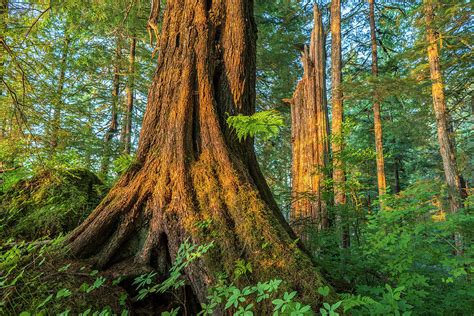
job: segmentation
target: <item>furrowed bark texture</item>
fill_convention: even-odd
[[[309,227],[315,225],[319,230],[328,227],[329,223],[326,202],[323,195],[324,189],[325,171],[328,165],[329,159],[328,127],[325,80],[325,74],[324,33],[321,14],[318,8],[315,4],[314,9],[314,29],[311,35],[310,47],[305,47],[302,58],[304,72],[303,77],[298,84],[291,101],[292,133],[292,204],[290,216],[292,226],[301,236],[303,227],[309,225]]]
[[[335,206],[341,206],[346,204],[345,177],[342,154],[344,142],[343,135],[343,95],[341,87],[342,79],[341,32],[341,4],[340,0],[331,0],[331,35],[332,43],[331,47],[332,99],[332,131],[331,142],[333,166],[334,202]],[[350,241],[349,227],[348,227],[345,219],[339,218],[343,227],[342,246],[346,248],[349,247]]]
[[[346,200],[345,189],[345,178],[342,159],[343,139],[342,131],[343,113],[343,96],[341,87],[342,79],[342,67],[341,44],[341,7],[340,0],[333,0],[331,3],[331,32],[332,44],[331,48],[332,88],[332,138],[333,168],[333,174],[335,201],[335,205],[345,204]]]
[[[73,254],[80,257],[91,257],[99,267],[109,267],[115,263],[129,262],[131,266],[149,266],[165,274],[170,260],[174,260],[180,244],[189,237],[193,243],[201,244],[214,240],[215,246],[204,258],[191,264],[186,270],[186,276],[198,300],[204,303],[208,288],[215,282],[217,272],[232,274],[237,259],[242,258],[251,263],[255,270],[249,277],[251,282],[280,278],[286,281],[289,287],[298,290],[305,302],[318,305],[320,301],[315,289],[325,282],[314,269],[313,263],[294,241],[296,237],[280,213],[258,166],[251,141],[240,143],[225,122],[226,114],[252,114],[255,107],[255,51],[256,29],[253,17],[253,3],[247,0],[170,0],[167,4],[163,19],[157,69],[151,86],[137,153],[138,163],[123,175],[104,200],[82,225],[69,235],[68,244]],[[204,232],[195,224],[208,220],[212,222]],[[257,313],[262,312],[262,306],[257,306]]]
[[[449,138],[448,125],[448,117],[444,92],[443,82],[439,58],[438,43],[439,35],[435,30],[433,26],[434,12],[434,6],[433,1],[425,0],[424,3],[426,27],[427,25],[428,56],[432,85],[432,94],[434,110],[436,118],[438,140],[441,154],[446,181],[449,189],[450,199],[450,207],[452,212],[456,212],[460,209],[462,204],[461,199],[461,190],[460,179],[457,171],[455,154]]]
[[[377,93],[375,91],[374,96],[373,110],[374,114],[374,128],[376,151],[377,180],[379,198],[383,196],[386,192],[386,180],[384,167],[383,144],[383,140],[382,123],[380,111],[380,102],[378,99]],[[376,32],[375,17],[375,0],[369,0],[369,18],[371,34],[372,65],[372,72],[373,76],[378,76],[378,67],[377,44]]]

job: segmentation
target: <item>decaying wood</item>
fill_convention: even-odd
[[[292,133],[292,204],[290,216],[292,225],[302,236],[302,226],[309,227],[314,225],[319,229],[327,228],[329,224],[326,202],[323,195],[324,191],[325,171],[328,165],[329,157],[328,128],[325,80],[325,56],[324,33],[321,14],[319,8],[315,4],[314,9],[314,28],[312,32],[309,47],[305,47],[302,58],[304,72],[303,77],[298,84],[291,101]]]
[[[325,282],[315,269],[311,260],[295,241],[296,237],[282,216],[259,169],[251,140],[240,142],[225,122],[226,114],[253,114],[255,109],[255,72],[256,28],[253,16],[253,0],[169,0],[164,12],[159,47],[158,64],[150,90],[137,153],[137,163],[122,176],[103,201],[83,223],[69,235],[67,243],[73,255],[91,259],[97,266],[109,269],[128,261],[140,266],[148,266],[165,274],[181,243],[189,238],[192,243],[203,244],[214,240],[212,251],[185,269],[186,277],[198,301],[205,303],[208,289],[216,281],[217,272],[234,273],[236,259],[243,258],[255,268],[248,281],[255,282],[276,278],[283,279],[287,287],[299,290],[302,300],[315,306],[322,302],[315,290]],[[272,306],[255,306],[258,315],[272,311]],[[211,223],[204,230],[197,224],[204,221]]]

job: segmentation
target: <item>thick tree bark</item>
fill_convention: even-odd
[[[100,173],[102,177],[106,178],[109,172],[110,159],[112,154],[112,141],[114,136],[117,132],[118,126],[118,117],[117,110],[119,98],[120,90],[120,72],[121,50],[121,40],[119,35],[117,35],[116,42],[115,58],[114,71],[112,92],[111,105],[110,120],[109,125],[104,137],[103,151],[103,155],[101,163]]]
[[[323,196],[324,192],[325,171],[328,165],[329,159],[328,128],[325,78],[325,60],[324,33],[321,14],[318,8],[315,4],[314,9],[314,29],[311,35],[310,47],[305,47],[302,58],[304,71],[303,77],[298,84],[291,101],[292,133],[292,204],[290,216],[292,225],[302,237],[304,227],[310,227],[314,225],[319,229],[327,228],[329,224],[326,201]]]
[[[386,180],[384,167],[383,144],[383,139],[382,124],[380,110],[380,103],[376,92],[374,92],[374,101],[373,105],[374,119],[374,128],[376,151],[377,180],[379,198],[386,194]],[[372,72],[373,76],[378,76],[378,67],[377,44],[376,34],[375,15],[375,0],[369,0],[369,16],[371,35],[372,64]],[[381,207],[384,203],[380,203]]]
[[[456,166],[455,154],[449,138],[448,125],[448,117],[444,92],[443,82],[439,58],[438,43],[439,35],[435,30],[433,26],[434,12],[434,6],[433,2],[429,0],[425,0],[424,4],[426,24],[427,28],[426,32],[428,44],[428,56],[432,85],[432,94],[434,110],[436,119],[438,139],[446,181],[449,189],[450,199],[450,207],[452,212],[457,212],[461,207],[461,189],[459,177]]]
[[[67,67],[67,61],[70,43],[70,39],[66,33],[64,40],[63,48],[61,53],[60,70],[57,89],[56,94],[53,99],[54,99],[53,116],[51,127],[50,149],[50,153],[54,154],[58,145],[59,135],[61,123],[61,113],[63,106],[63,92],[65,83],[65,79]]]
[[[121,137],[121,143],[123,147],[123,152],[130,155],[131,149],[131,144],[132,122],[133,111],[134,101],[134,87],[135,65],[136,43],[136,39],[133,35],[130,40],[129,63],[128,78],[126,88],[126,105],[123,117]]]
[[[243,258],[255,267],[249,281],[267,280],[276,277],[286,281],[289,288],[297,289],[304,301],[316,305],[321,303],[315,289],[325,282],[316,271],[310,258],[294,242],[296,237],[282,216],[259,169],[251,141],[239,142],[234,132],[226,126],[226,114],[253,114],[255,107],[255,51],[256,29],[253,17],[253,2],[248,0],[170,0],[164,13],[157,68],[150,91],[137,153],[137,164],[122,176],[103,201],[82,225],[70,234],[67,241],[73,255],[90,258],[100,267],[121,267],[136,271],[141,267],[150,266],[165,275],[170,260],[174,260],[180,244],[189,237],[193,243],[202,244],[214,240],[215,245],[210,253],[185,269],[186,276],[198,300],[204,302],[209,288],[215,280],[217,271],[232,274],[237,258]],[[209,227],[203,232],[196,223],[211,220]],[[265,314],[264,306],[256,306],[257,314]]]
[[[342,79],[341,32],[341,5],[340,0],[331,0],[331,36],[332,40],[331,55],[332,91],[332,132],[331,141],[333,166],[334,200],[335,206],[341,206],[346,204],[345,182],[345,176],[342,155],[344,141],[343,136],[343,95],[341,87]],[[342,224],[343,228],[342,247],[348,247],[350,243],[349,229],[344,218]]]

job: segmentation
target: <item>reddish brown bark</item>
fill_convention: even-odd
[[[345,185],[345,178],[342,159],[343,139],[342,129],[343,117],[343,96],[341,87],[342,79],[342,67],[341,44],[341,7],[340,0],[333,0],[331,3],[331,34],[332,44],[331,48],[332,86],[332,141],[333,167],[333,172],[334,190],[335,196],[334,200],[336,205],[346,204]]]
[[[443,163],[443,167],[447,184],[449,189],[451,212],[457,212],[461,207],[461,187],[456,165],[455,154],[449,138],[448,123],[448,116],[447,111],[439,56],[438,45],[439,35],[433,27],[434,11],[434,5],[432,1],[425,0],[424,5],[427,30],[426,34],[428,43],[428,56],[432,85],[432,92],[433,104],[436,120],[439,147]]]
[[[462,206],[462,191],[459,174],[457,170],[455,153],[449,135],[448,121],[449,122],[446,104],[438,47],[439,34],[435,29],[433,25],[435,15],[434,4],[432,0],[424,0],[425,19],[427,28],[426,33],[428,45],[427,49],[428,55],[428,59],[432,84],[432,92],[433,104],[436,120],[438,139],[445,177],[449,192],[450,202],[450,209],[453,213],[458,211]],[[462,254],[463,250],[462,236],[456,232],[453,237],[455,244],[455,248],[454,253],[458,254]]]
[[[325,78],[325,60],[324,33],[321,14],[318,8],[315,4],[314,9],[314,29],[311,35],[310,47],[305,47],[302,58],[304,72],[303,77],[298,84],[291,101],[292,133],[292,204],[290,216],[292,225],[301,235],[305,226],[310,227],[314,225],[319,229],[327,228],[329,224],[326,202],[323,195],[324,191],[325,172],[329,159],[328,129]]]
[[[331,37],[332,41],[331,52],[332,94],[332,129],[331,142],[333,165],[334,201],[335,205],[340,207],[346,204],[345,176],[342,157],[344,141],[343,134],[343,94],[341,86],[342,82],[341,23],[341,4],[340,0],[331,0]],[[344,218],[340,218],[341,224],[343,229],[342,244],[343,247],[348,247],[350,243],[349,226]]]
[[[386,180],[384,166],[383,143],[383,136],[382,123],[380,111],[380,100],[378,100],[377,92],[374,92],[374,101],[373,105],[374,119],[374,128],[376,152],[377,179],[379,199],[386,193]],[[369,0],[369,18],[371,34],[372,65],[372,76],[378,76],[378,67],[377,44],[376,32],[375,15],[375,0]]]
[[[214,240],[215,245],[211,253],[186,268],[186,277],[199,301],[204,303],[208,288],[214,283],[217,271],[232,274],[237,258],[243,258],[256,268],[249,278],[251,282],[270,279],[275,277],[285,280],[288,287],[297,289],[304,301],[317,306],[320,301],[314,289],[325,282],[314,269],[312,261],[294,242],[296,237],[280,213],[258,166],[251,141],[239,142],[235,134],[225,123],[226,114],[252,114],[255,108],[255,51],[256,29],[253,17],[253,2],[246,0],[181,0],[167,1],[159,44],[158,64],[150,91],[137,153],[137,164],[124,174],[97,209],[67,238],[72,254],[82,257],[90,257],[99,267],[126,267],[137,272],[140,267],[150,267],[164,274],[170,260],[174,260],[179,246],[188,237],[195,243],[202,244]],[[195,224],[207,220],[212,221],[204,234]],[[265,314],[265,306],[255,306],[258,314]]]

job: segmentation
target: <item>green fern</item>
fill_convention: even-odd
[[[283,118],[279,112],[274,110],[270,110],[266,111],[258,112],[252,115],[248,116],[240,114],[235,116],[229,116],[227,119],[227,124],[236,131],[239,141],[245,140],[248,136],[253,137],[257,136],[262,138],[263,140],[267,140],[277,135],[284,124],[283,122]]]

